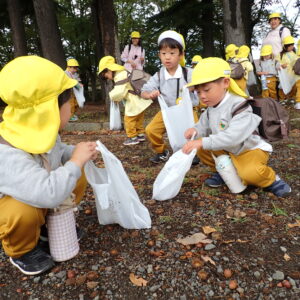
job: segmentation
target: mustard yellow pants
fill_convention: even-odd
[[[295,84],[296,86],[296,94],[295,101],[298,103],[300,103],[300,80],[297,80]]]
[[[21,202],[9,196],[0,199],[0,237],[4,251],[9,256],[16,258],[21,256],[33,249],[37,245],[40,234],[40,228],[45,222],[45,217],[47,213],[47,209],[37,208]],[[84,194],[86,188],[87,182],[85,175],[83,173],[76,186],[73,192],[76,196],[76,205],[80,202]]]
[[[124,116],[124,124],[126,133],[129,138],[131,138],[135,137],[140,134],[142,134],[145,132],[144,127],[144,110],[143,112],[135,116]]]
[[[276,84],[277,86],[277,80],[276,76],[272,76],[274,77],[268,77],[267,80],[267,85],[268,89],[262,91],[262,97],[266,98],[269,97],[274,98],[272,99],[278,100]]]
[[[240,88],[242,91],[246,92],[247,84],[247,82],[245,78],[243,77],[239,79],[234,79],[234,80]]]
[[[269,154],[261,149],[257,149],[245,151],[238,155],[233,155],[232,153],[228,153],[224,151],[211,151],[200,149],[197,153],[198,156],[203,163],[211,167],[214,172],[216,172],[214,159],[211,154],[212,153],[217,156],[224,154],[230,155],[232,161],[236,169],[238,174],[242,180],[245,185],[251,185],[261,187],[266,187],[272,184],[275,180],[276,175],[274,170],[270,167],[267,164],[269,158]]]
[[[282,100],[290,99],[295,97],[296,96],[297,98],[297,88],[296,84],[295,84],[292,89],[288,94],[284,94],[283,90],[281,89],[279,89],[279,99]]]
[[[163,136],[166,131],[165,125],[164,124],[162,114],[160,110],[153,118],[149,124],[147,126],[145,130],[150,143],[153,150],[157,153],[161,153],[166,149],[166,145],[165,145],[163,140]],[[196,111],[193,111],[195,123],[196,122],[198,121],[198,116]]]
[[[72,91],[70,100],[71,110],[71,116],[73,116],[74,115],[76,110],[78,106],[78,105],[74,92]]]

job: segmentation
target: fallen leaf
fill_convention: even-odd
[[[296,223],[290,224],[288,224],[288,226],[289,228],[300,227],[300,220],[296,220]]]
[[[283,256],[286,261],[292,260],[291,259],[291,257],[286,253],[285,252],[284,256]]]
[[[204,260],[202,261],[209,262],[214,265],[216,265],[216,264],[209,256],[205,256],[201,255],[201,258]]]
[[[230,205],[226,210],[226,217],[229,218],[242,218],[246,216],[246,213],[242,211],[239,209],[234,210]]]
[[[203,226],[202,229],[205,234],[209,234],[218,231],[214,228],[209,226]]]
[[[205,239],[208,237],[202,233],[196,233],[194,234],[181,239],[177,239],[176,241],[184,245],[189,245],[201,243],[205,244],[209,244],[212,243],[212,240],[208,239]]]
[[[129,275],[130,280],[134,285],[139,286],[145,286],[147,285],[147,281],[144,279],[140,277],[135,276],[134,273],[130,273],[130,277]]]

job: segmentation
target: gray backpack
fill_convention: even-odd
[[[228,61],[229,64],[231,69],[231,73],[230,77],[233,79],[240,79],[245,75],[245,71],[241,63],[237,62]]]
[[[115,85],[120,85],[124,84],[128,82],[131,84],[132,90],[129,90],[130,93],[140,96],[141,94],[141,90],[144,84],[150,79],[151,75],[142,70],[140,70],[134,69],[136,70],[132,70],[132,72],[128,72],[128,76],[126,79],[115,82]]]
[[[296,75],[300,75],[300,58],[298,58],[295,63],[293,67],[294,72]]]

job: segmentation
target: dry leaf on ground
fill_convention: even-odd
[[[206,262],[210,262],[211,264],[216,265],[216,264],[209,256],[205,256],[201,255],[202,260]]]
[[[147,281],[140,277],[135,276],[134,273],[130,273],[130,277],[129,275],[130,280],[134,285],[139,286],[145,286],[147,285]]]
[[[291,258],[286,252],[283,257],[285,260],[286,261],[292,260],[291,259]]]
[[[208,237],[202,233],[196,233],[194,234],[181,239],[177,239],[176,241],[184,245],[189,245],[201,243],[205,244],[209,244],[213,242],[212,240],[206,238]]]
[[[218,231],[214,228],[209,226],[203,226],[202,229],[205,234],[209,234]]]
[[[296,223],[290,224],[288,224],[288,226],[289,228],[300,227],[300,220],[296,220]]]

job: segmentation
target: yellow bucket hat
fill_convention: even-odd
[[[272,18],[277,18],[281,19],[281,14],[277,12],[273,12],[275,13],[271,13],[268,18],[269,22]]]
[[[131,34],[131,38],[141,38],[141,36],[139,32],[137,31],[133,31]]]
[[[73,58],[69,59],[67,61],[67,66],[70,67],[79,67],[79,64],[77,60]]]
[[[260,56],[264,56],[271,55],[273,52],[272,45],[264,45],[261,49]]]
[[[196,66],[192,73],[192,81],[186,86],[193,86],[211,82],[218,79],[222,77],[226,78],[230,78],[230,83],[229,91],[234,94],[247,98],[247,96],[239,87],[234,80],[230,77],[231,69],[228,63],[224,60],[220,58],[216,57],[210,57],[201,60]]]
[[[250,52],[250,48],[248,46],[244,45],[243,44],[240,48],[239,46],[238,52],[236,56],[238,58],[247,58]]]
[[[125,67],[115,63],[115,58],[111,56],[106,56],[100,59],[102,60],[99,61],[98,74],[100,74],[103,70],[107,69],[111,71],[120,71],[125,70]]]
[[[226,46],[225,51],[226,60],[227,60],[236,56],[236,52],[239,48],[234,44],[230,44]]]
[[[283,41],[283,45],[285,45],[294,44],[295,42],[294,38],[292,36],[288,36],[284,38]]]
[[[8,63],[0,72],[0,97],[7,105],[3,113],[3,122],[0,123],[0,135],[13,146],[29,153],[38,154],[44,153],[50,150],[55,144],[60,124],[60,114],[58,104],[58,95],[67,89],[74,87],[78,83],[76,80],[69,78],[59,66],[48,60],[37,56],[23,56],[15,59]]]
[[[190,63],[194,64],[198,63],[201,59],[202,61],[202,57],[199,55],[195,55],[194,57],[193,55],[192,62]]]

